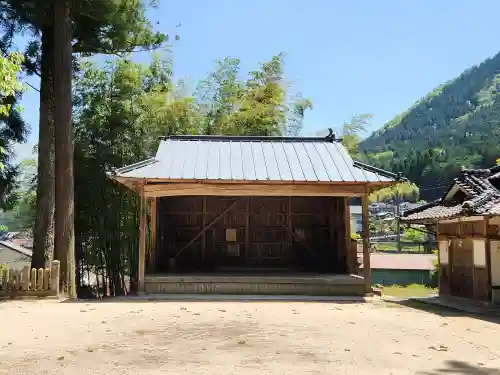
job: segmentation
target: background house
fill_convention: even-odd
[[[351,222],[353,226],[351,230],[357,233],[362,231],[363,227],[362,218],[362,206],[358,205],[351,205],[350,208]]]
[[[436,225],[439,257],[439,279],[440,295],[445,296],[463,297],[483,301],[500,302],[500,165],[489,169],[463,170],[461,176],[456,179],[441,199],[416,209],[405,211],[401,219],[405,222],[411,224]]]
[[[31,265],[32,251],[12,242],[8,241],[0,241],[0,265],[8,265],[11,269],[20,270],[26,266],[30,267]]]
[[[396,205],[391,203],[376,202],[369,205],[368,210],[369,208],[370,218],[376,220],[381,220],[390,223],[394,222],[396,219]],[[362,206],[358,204],[352,204],[355,202],[351,202],[350,211],[352,227],[352,230],[357,233],[362,232]],[[419,203],[401,202],[400,205],[400,213],[420,207],[423,203]]]

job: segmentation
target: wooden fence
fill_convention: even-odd
[[[31,269],[27,266],[20,271],[5,267],[1,269],[0,276],[0,297],[9,297],[11,298],[27,296],[40,297],[57,296],[59,293],[60,261],[53,260],[50,268]]]

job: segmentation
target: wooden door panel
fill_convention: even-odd
[[[470,298],[474,297],[473,254],[473,245],[471,241],[460,239],[453,239],[452,242],[451,271],[451,295],[459,297]]]

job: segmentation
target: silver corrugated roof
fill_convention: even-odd
[[[173,136],[161,141],[156,157],[115,170],[116,176],[128,178],[190,180],[227,180],[335,182],[390,182],[396,180],[396,175],[353,161],[344,147],[338,140],[327,138],[270,137],[187,136]]]

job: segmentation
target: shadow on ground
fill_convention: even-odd
[[[489,368],[477,365],[473,365],[467,362],[454,360],[445,362],[445,367],[437,369],[433,371],[420,373],[420,375],[440,375],[444,374],[459,375],[500,375],[500,370],[498,369]]]
[[[486,314],[478,314],[470,313],[452,308],[450,307],[440,306],[428,303],[412,300],[404,300],[400,301],[387,301],[388,303],[415,309],[438,315],[444,317],[468,317],[483,320],[491,323],[500,324],[500,317],[492,315]]]

